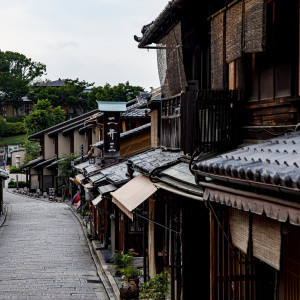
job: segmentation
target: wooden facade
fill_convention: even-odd
[[[154,137],[153,144],[160,140],[160,145],[167,149],[181,151],[190,159],[194,153],[211,157],[242,145],[276,137],[296,129],[300,123],[299,92],[300,40],[299,1],[270,0],[218,1],[175,0],[170,3],[139,40],[139,48],[145,48],[153,43],[167,48],[158,50],[158,67],[162,88],[161,111],[153,107],[155,112],[160,113],[160,118],[154,115],[160,129]],[[161,190],[153,196],[155,203],[155,221],[165,225],[168,229],[156,226],[148,233],[149,269],[150,277],[163,269],[169,269],[171,276],[171,299],[193,299],[198,296],[204,299],[299,299],[299,224],[289,224],[289,220],[283,220],[265,212],[253,212],[242,207],[235,198],[234,192],[222,193],[221,187],[213,204],[207,196],[204,203],[196,203],[187,198],[181,198],[172,193]],[[227,179],[237,173],[234,188],[248,200],[245,190],[249,192],[248,179],[238,167],[230,169],[230,162],[218,173],[219,165],[211,163],[203,172],[195,175],[195,179],[206,191],[206,174],[216,174],[212,178],[225,189],[233,186]],[[263,186],[254,188],[258,197],[273,196],[283,200],[285,210],[291,200],[299,208],[299,189],[290,185],[298,195],[289,199],[288,193],[268,190]],[[181,58],[170,63],[170,48],[175,53],[179,46]],[[160,170],[147,175],[155,182],[159,180]],[[177,188],[187,189],[179,178]],[[230,208],[237,212],[237,220],[232,217]],[[178,230],[181,234],[172,236],[172,230]],[[176,222],[172,223],[172,213],[176,214]],[[176,41],[169,38],[172,33]],[[162,258],[158,253],[164,253]]]

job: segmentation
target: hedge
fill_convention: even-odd
[[[23,122],[26,116],[5,116],[6,121],[10,123]]]
[[[11,166],[10,169],[10,173],[20,173],[21,172],[21,168],[15,167],[16,166]]]
[[[16,183],[12,178],[11,180],[8,184],[8,188],[16,188],[17,186],[16,187]],[[24,181],[18,181],[18,188],[22,188],[26,187],[26,182]]]
[[[19,135],[23,134],[27,132],[25,127],[24,123],[20,122],[12,123],[5,121],[2,119],[0,119],[0,136],[2,137],[6,137]]]

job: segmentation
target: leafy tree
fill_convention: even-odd
[[[63,200],[64,201],[66,194],[66,192],[70,190],[70,184],[69,179],[70,177],[74,177],[74,172],[71,166],[71,162],[73,159],[73,161],[79,156],[72,154],[63,154],[61,159],[58,162],[58,179],[63,181],[66,188],[64,189]]]
[[[31,141],[26,141],[24,145],[26,149],[26,152],[24,160],[24,164],[27,164],[28,162],[37,158],[40,156],[41,147],[39,143]]]
[[[59,87],[46,86],[41,86],[37,85],[32,87],[29,94],[28,93],[28,98],[36,102],[40,99],[46,99],[50,100],[51,104],[54,106],[60,106],[65,108],[68,107],[72,107],[79,108],[82,112],[86,112],[90,110],[88,104],[88,93],[84,90],[94,85],[94,83],[89,83],[85,81],[79,81],[79,79],[73,80],[69,79],[65,79],[64,82],[65,84]]]
[[[53,108],[50,101],[47,99],[43,100],[38,100],[37,104],[34,105],[34,111],[25,118],[25,125],[29,134],[33,134],[55,125],[56,124],[63,122],[65,119],[64,111],[60,108],[60,106]]]
[[[4,52],[0,51],[0,102],[10,102],[15,109],[20,105],[22,98],[28,93],[29,89],[29,85],[31,84],[38,78],[45,73],[46,69],[45,65],[39,62],[35,62],[28,58],[24,55],[17,52],[13,52],[9,51]]]
[[[134,86],[130,85],[128,81],[125,84],[121,83],[115,86],[111,86],[110,84],[106,83],[103,87],[101,86],[92,89],[92,93],[89,95],[91,100],[95,100],[102,101],[121,101],[126,102],[131,100],[135,98],[139,93],[144,91],[143,87],[138,86]]]

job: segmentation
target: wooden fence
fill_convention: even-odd
[[[197,147],[201,152],[222,152],[234,148],[238,143],[239,138],[238,103],[238,96],[237,91],[209,90],[202,90],[198,91],[192,91],[181,94],[174,97],[162,100],[161,145],[173,149],[181,149],[187,154],[192,154]]]

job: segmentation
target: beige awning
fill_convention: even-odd
[[[80,183],[85,179],[84,175],[81,174],[77,174],[75,177]]]
[[[96,206],[101,202],[102,198],[102,196],[100,195],[93,200],[92,201],[93,205]]]
[[[157,188],[161,188],[162,189],[178,195],[188,198],[192,199],[197,200],[203,201],[203,198],[200,196],[195,195],[188,193],[176,188],[164,183],[154,183],[154,184]]]
[[[93,188],[94,186],[88,183],[83,185],[85,191],[87,191]]]
[[[112,202],[114,203],[125,213],[126,213],[129,218],[133,219],[132,211],[146,200],[150,196],[158,190],[151,181],[147,177],[142,175],[139,175],[127,183],[115,192],[111,192],[112,197],[113,195]]]

